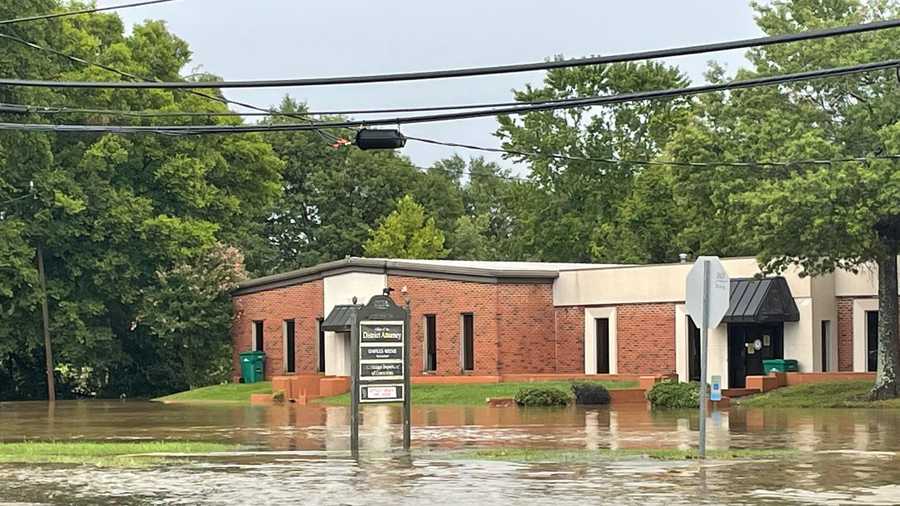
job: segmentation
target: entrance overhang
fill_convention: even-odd
[[[351,324],[354,316],[361,305],[336,305],[321,324],[321,329],[330,332],[351,332]]]
[[[762,323],[795,322],[799,321],[800,317],[798,309],[786,280],[782,277],[772,277],[770,278],[736,278],[731,280],[729,308],[722,321],[728,323]]]

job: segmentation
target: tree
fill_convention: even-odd
[[[409,194],[397,201],[396,209],[387,216],[376,229],[370,232],[370,238],[365,244],[364,248],[366,256],[386,258],[437,259],[446,257],[448,252],[444,247],[445,238],[443,232],[437,228],[434,217],[426,217],[424,207],[417,203]]]
[[[392,151],[364,151],[351,147],[333,148],[331,140],[317,132],[266,133],[266,138],[280,158],[285,162],[283,194],[273,207],[262,234],[270,244],[272,251],[264,270],[271,272],[293,269],[351,255],[361,255],[370,229],[392,210],[396,200],[412,190],[418,175],[416,168],[405,158]],[[301,114],[307,111],[306,106],[286,97],[277,110],[281,112]],[[288,116],[270,119],[272,123],[298,121]],[[350,133],[338,131],[331,134],[349,137]]]
[[[34,251],[39,244],[44,250],[50,309],[50,323],[60,394],[149,395],[165,392],[172,384],[148,373],[164,360],[155,347],[164,330],[135,324],[146,295],[160,288],[159,272],[168,272],[192,261],[219,242],[248,252],[248,264],[259,264],[255,247],[258,235],[252,225],[263,221],[279,193],[282,163],[259,135],[220,137],[185,137],[20,133],[0,133],[0,197],[29,194],[29,181],[36,183],[31,198],[17,200],[0,210],[0,257],[6,290],[0,290],[0,307],[6,309],[0,324],[0,363],[33,364],[35,350],[44,350],[40,337],[40,316],[34,295]],[[108,13],[19,24],[3,30],[86,60],[98,62],[153,79],[176,80],[192,56],[186,43],[168,32],[163,22],[150,21],[135,26],[127,36],[120,18]],[[88,108],[142,110],[174,110],[217,112],[226,110],[222,104],[184,91],[36,90],[8,87],[0,91],[1,101],[52,106],[76,104]],[[49,54],[6,39],[0,41],[0,72],[9,77],[94,81],[121,79],[113,72]],[[113,118],[106,114],[82,113],[65,116],[65,122],[94,124],[124,121],[148,125],[174,122],[238,124],[239,118]],[[12,18],[68,8],[57,1],[30,2],[15,0],[0,4],[0,18]],[[47,118],[30,114],[3,113],[2,121],[45,122]],[[36,394],[19,385],[13,395],[29,396]],[[186,303],[194,294],[182,293]]]
[[[504,148],[534,155],[514,155],[515,159],[528,163],[531,169],[528,182],[515,185],[511,193],[514,211],[515,230],[508,249],[516,256],[524,259],[554,261],[590,261],[592,257],[591,239],[599,228],[614,222],[623,199],[629,194],[635,176],[643,166],[627,162],[611,163],[576,160],[580,158],[614,159],[648,159],[659,155],[671,135],[687,116],[689,100],[679,99],[637,102],[606,107],[573,109],[531,113],[520,118],[500,117],[497,135],[502,139]],[[514,94],[517,101],[550,100],[580,96],[615,94],[685,86],[688,80],[677,68],[657,63],[626,63],[612,65],[550,70],[541,88],[528,87]],[[619,251],[607,251],[612,259],[618,259]],[[565,159],[547,155],[564,155],[577,159]]]
[[[680,198],[695,203],[691,210],[694,227],[685,235],[702,254],[754,250],[766,271],[779,272],[791,265],[798,265],[804,274],[815,275],[839,269],[856,270],[875,263],[879,271],[878,373],[871,395],[873,399],[898,397],[898,311],[897,256],[900,251],[900,173],[894,160],[826,164],[799,163],[786,166],[759,164],[742,168],[676,169]],[[900,102],[896,98],[896,79],[892,70],[763,89],[746,90],[701,101],[696,115],[673,136],[666,152],[684,162],[705,159],[747,160],[856,158],[900,151]],[[786,73],[900,57],[900,44],[896,33],[886,31],[754,49],[747,54],[753,68],[739,72],[740,77],[777,73]],[[770,35],[900,17],[900,5],[895,1],[837,0],[833,1],[787,0],[755,5],[758,25]],[[714,68],[714,77],[722,74]]]
[[[458,218],[450,235],[450,242],[453,246],[449,253],[453,259],[466,260],[495,260],[498,256],[495,243],[491,241],[489,234],[490,217],[485,214],[473,217],[466,215]]]

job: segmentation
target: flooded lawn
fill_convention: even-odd
[[[125,469],[63,464],[0,464],[0,504],[421,504],[557,504],[578,502],[631,504],[764,503],[832,504],[837,503],[900,504],[900,410],[756,410],[736,408],[727,413],[714,413],[709,422],[709,447],[716,449],[792,448],[799,451],[772,460],[672,461],[633,458],[567,463],[513,462],[468,459],[467,449],[527,448],[585,450],[622,450],[642,448],[688,448],[696,444],[696,413],[652,413],[643,408],[538,410],[477,407],[416,407],[413,412],[413,454],[406,455],[394,449],[401,445],[398,407],[374,406],[363,410],[362,455],[358,461],[349,458],[348,408],[311,406],[176,405],[130,402],[60,402],[51,410],[45,403],[0,403],[0,441],[45,440],[125,441],[168,440],[238,444],[241,452],[195,456],[188,462]]]

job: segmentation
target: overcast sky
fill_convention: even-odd
[[[182,0],[171,3],[118,11],[129,25],[149,18],[166,20],[171,31],[188,42],[194,54],[193,65],[227,80],[334,76],[441,69],[539,61],[558,54],[570,57],[627,52],[759,36],[748,0],[638,0],[620,1],[480,0],[428,1],[418,0],[317,2],[294,0]],[[226,97],[269,107],[288,94],[318,110],[397,107],[512,100],[511,90],[530,82],[538,85],[544,76],[540,71],[524,74],[402,83],[311,88],[226,91]],[[497,147],[493,117],[435,124],[403,126],[404,134]],[[743,63],[743,50],[670,59],[698,83],[710,58],[723,63],[731,73]],[[403,152],[420,166],[427,166],[437,160],[452,155],[456,149],[409,142]],[[121,4],[126,0],[98,0],[100,6]],[[458,150],[464,157],[475,156],[475,152]],[[485,154],[487,159],[498,159],[498,155]]]

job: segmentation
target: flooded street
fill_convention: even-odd
[[[631,504],[764,503],[839,504],[900,504],[900,410],[748,410],[736,408],[726,413],[714,413],[709,422],[709,448],[794,448],[801,452],[778,460],[693,462],[632,459],[585,463],[519,463],[466,460],[453,452],[477,448],[558,448],[581,449],[686,448],[696,444],[696,413],[652,413],[642,406],[616,409],[521,410],[517,408],[459,407],[418,407],[413,409],[413,452],[409,456],[395,449],[401,445],[399,408],[381,405],[363,410],[362,455],[358,462],[349,457],[348,408],[308,406],[178,405],[130,402],[59,402],[51,411],[45,403],[0,403],[0,440],[173,440],[239,443],[241,452],[191,457],[191,462],[133,469],[99,468],[91,466],[0,464],[0,504],[289,504],[553,504],[581,502]]]

